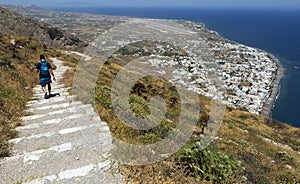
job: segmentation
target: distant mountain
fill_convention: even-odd
[[[65,31],[58,28],[50,25],[31,18],[17,13],[6,9],[0,6],[0,32],[7,34],[16,35],[22,35],[31,38],[35,39],[40,42],[51,47],[54,47],[63,49],[67,49],[80,50],[84,47],[85,43],[78,38],[70,34]],[[35,7],[38,8],[40,7]]]
[[[32,4],[32,5],[28,7],[28,8],[36,10],[42,10],[44,9],[36,5]]]
[[[97,7],[102,6],[98,3],[84,2],[79,2],[76,1],[72,2],[68,2],[51,5],[54,7],[92,7],[99,6]]]

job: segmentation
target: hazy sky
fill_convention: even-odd
[[[170,6],[177,6],[204,7],[208,7],[206,6],[213,7],[293,7],[300,8],[300,0],[0,0],[0,4],[28,5],[34,4],[42,7],[59,6],[79,6],[77,7],[86,6],[136,6],[159,6],[163,7]]]

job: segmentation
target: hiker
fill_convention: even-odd
[[[54,81],[56,81],[55,76],[54,76],[51,64],[45,60],[45,57],[42,53],[40,56],[40,63],[39,61],[36,65],[36,72],[39,72],[40,85],[41,85],[43,93],[45,94],[44,97],[45,99],[49,97],[51,97],[51,85],[52,81],[51,80],[51,76],[52,76]],[[49,95],[47,95],[46,85],[48,85],[48,89]]]

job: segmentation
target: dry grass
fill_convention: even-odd
[[[49,58],[58,56],[60,52],[50,49],[34,40],[21,36],[16,36],[4,35],[0,33],[0,157],[10,156],[8,140],[17,137],[18,133],[14,129],[22,124],[19,117],[25,116],[24,111],[26,103],[32,95],[32,88],[38,84],[38,75],[35,71],[34,66],[39,60],[39,55],[43,53]]]
[[[290,149],[293,147],[299,146],[299,138],[294,137],[294,133],[299,131],[299,129],[288,125],[276,122],[271,122],[271,124],[265,124],[266,120],[265,118],[241,111],[237,110],[233,110],[233,111],[226,113],[225,120],[219,134],[222,139],[217,141],[219,148],[223,151],[227,153],[233,154],[242,162],[245,169],[244,174],[251,182],[258,183],[278,183],[285,180],[291,183],[295,181],[300,181],[300,176],[298,173],[300,169],[299,165],[300,161],[300,157],[297,149]],[[291,159],[278,158],[278,154],[282,152],[286,153],[291,156]],[[284,140],[294,139],[294,142],[288,142]],[[265,138],[274,141],[273,143],[263,139]],[[293,168],[288,169],[289,165]]]
[[[231,108],[227,108],[222,126],[218,134],[218,138],[215,143],[219,150],[239,161],[241,166],[236,170],[228,175],[221,183],[299,183],[300,179],[300,157],[298,152],[300,145],[300,129],[292,127],[288,125],[280,123],[240,110],[235,110]],[[116,117],[112,108],[110,98],[110,93],[111,86],[116,75],[123,65],[135,58],[128,56],[123,56],[119,55],[114,59],[108,60],[99,74],[96,89],[96,107],[102,119],[107,122],[113,135],[119,139],[132,143],[141,144],[147,144],[139,139],[145,133],[126,126]],[[153,164],[142,166],[131,166],[123,165],[119,168],[125,175],[125,179],[130,183],[214,183],[213,181],[198,177],[191,173],[186,171],[185,164],[180,162],[180,153],[179,153],[166,160]],[[147,78],[139,81],[140,85],[140,89],[133,89],[132,94],[145,98],[145,104],[152,95],[154,91],[169,101],[179,102],[176,92],[166,90],[163,85],[171,85],[164,81],[154,78]],[[194,136],[198,137],[202,130],[201,125],[205,125],[207,121],[210,107],[210,100],[200,95],[200,100],[201,112],[199,115],[201,121]],[[171,110],[167,116],[168,122],[175,122],[178,112],[175,107]],[[159,131],[151,131],[155,135],[153,140],[155,143],[157,137],[160,137]],[[72,81],[72,77],[68,76],[74,74],[73,69],[66,75],[71,79],[65,82]],[[262,139],[267,138],[273,141],[273,143]],[[173,106],[179,106],[176,102]],[[187,143],[192,145],[193,143]]]
[[[0,157],[7,156],[9,155],[9,152],[7,140],[17,137],[17,132],[13,129],[21,124],[18,118],[22,116],[22,112],[25,107],[25,104],[31,95],[31,89],[34,85],[37,80],[37,75],[32,75],[34,63],[33,60],[35,54],[38,58],[38,52],[40,51],[38,43],[23,37],[13,37],[8,35],[4,35],[0,34],[0,104]],[[9,42],[15,39],[15,45]]]

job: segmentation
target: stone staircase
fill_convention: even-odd
[[[18,183],[37,184],[60,183],[98,183],[123,183],[123,179],[121,175],[113,172],[114,166],[109,158],[109,151],[113,148],[112,139],[108,126],[100,118],[91,105],[83,103],[79,101],[75,101],[75,96],[70,96],[64,85],[54,82],[52,85],[52,92],[61,94],[61,96],[53,97],[49,99],[43,99],[43,94],[39,85],[34,90],[34,95],[33,100],[27,103],[29,116],[23,117],[24,126],[18,127],[19,137],[10,141],[13,145],[12,150],[12,156],[0,160],[0,184]],[[57,68],[54,72],[58,81],[62,80],[64,72],[69,68],[64,66],[62,61],[52,58],[53,61]]]

